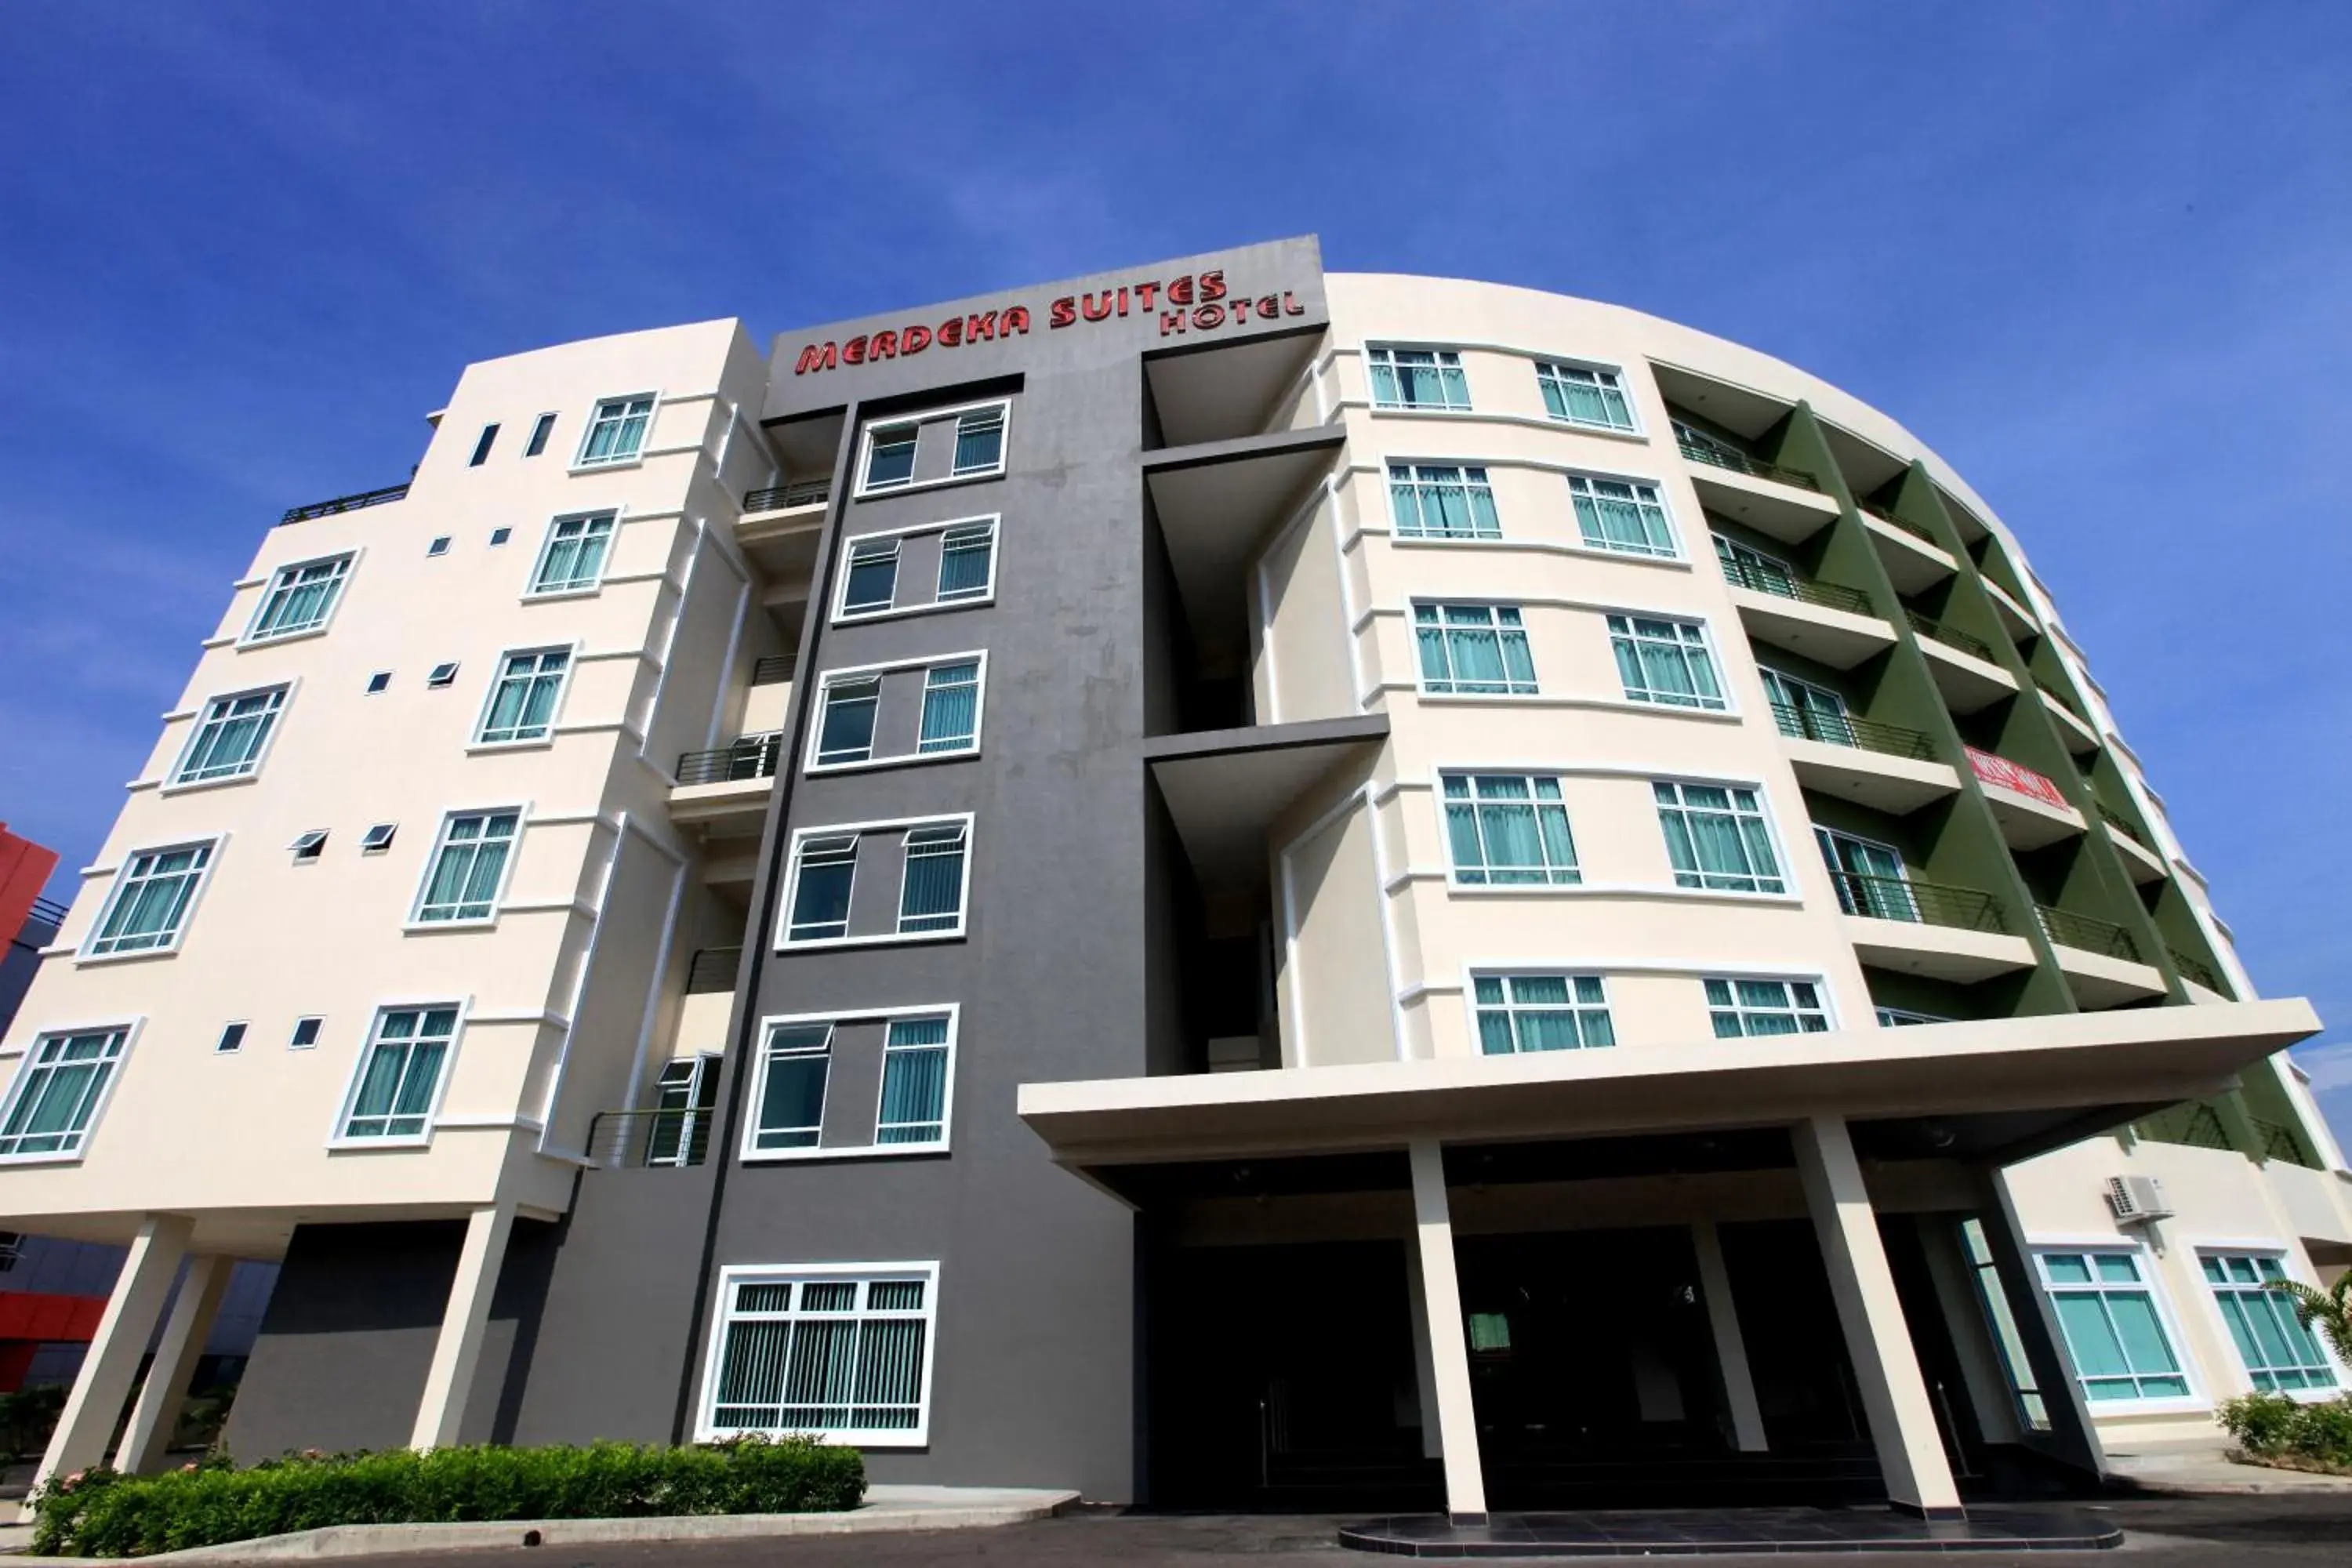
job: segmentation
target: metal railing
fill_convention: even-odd
[[[2201,961],[2174,947],[2168,946],[2167,952],[2176,968],[2184,978],[2211,992],[2226,995],[2227,992],[2216,972]]]
[[[2154,847],[2144,834],[2129,822],[2105,804],[2095,799],[2094,806],[2101,819],[2121,835],[2145,849],[2154,852]]]
[[[1990,644],[1971,635],[1949,626],[1917,611],[1906,608],[1906,620],[1919,635],[1971,655],[1989,663],[1995,662],[1994,650]]]
[[[1780,732],[1789,738],[1813,741],[1893,756],[1933,761],[1935,752],[1931,738],[1923,731],[1813,709],[1774,703],[1769,706]]]
[[[281,524],[309,521],[399,500],[408,493],[409,483],[404,482],[397,485],[341,497],[323,502],[289,509],[281,515]]]
[[[1830,872],[1843,910],[1850,915],[2005,934],[2010,931],[2000,900],[1990,892],[1894,877],[1880,877],[1833,869]]]
[[[732,992],[742,952],[740,945],[701,949],[695,952],[690,959],[686,988],[688,994],[709,994]]]
[[[1874,501],[1857,500],[1856,506],[1871,516],[1931,545],[1937,544],[1933,534],[1926,526],[1896,515],[1891,509]]]
[[[664,1167],[677,1168],[701,1164],[709,1152],[717,1110],[712,1108],[604,1110],[592,1118],[584,1155],[594,1164],[610,1168]]]
[[[755,662],[751,677],[751,684],[755,686],[788,682],[793,679],[796,671],[796,654],[786,654],[761,658]]]
[[[2055,944],[2137,963],[2141,962],[2139,950],[2128,929],[2114,921],[2037,904],[2034,911],[2046,936]]]
[[[1719,563],[1727,581],[1738,586],[1822,607],[1864,616],[1876,615],[1868,595],[1849,587],[1824,584],[1778,570],[1760,569],[1746,562],[1722,559]]]
[[[1811,475],[1755,458],[1714,437],[1677,422],[1673,428],[1682,455],[1690,460],[1819,492],[1822,488]]]
[[[2032,679],[2039,689],[2071,715],[2087,726],[2088,720],[2075,701],[2057,687],[2038,674],[2033,674]]]
[[[782,735],[780,731],[741,737],[728,747],[682,753],[676,776],[680,785],[743,781],[774,776],[777,770]]]
[[[2266,1159],[2282,1160],[2290,1163],[2305,1164],[2307,1158],[2302,1141],[2291,1127],[2259,1118],[2250,1118]]]
[[[745,495],[743,510],[746,514],[776,510],[784,510],[824,502],[830,499],[830,480],[829,477],[789,482],[785,484],[751,490]]]
[[[29,916],[31,921],[45,923],[54,928],[61,927],[69,911],[68,905],[42,897],[37,897],[33,902]]]
[[[2187,1121],[2178,1137],[2178,1142],[2188,1146],[2228,1151],[2232,1147],[2227,1131],[2214,1109],[2208,1104],[2198,1103],[2190,1107]]]

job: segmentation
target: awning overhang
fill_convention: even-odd
[[[1146,742],[1143,753],[1200,883],[1209,892],[1243,890],[1266,879],[1269,835],[1275,823],[1304,795],[1350,761],[1364,758],[1386,738],[1390,726],[1386,715],[1371,715],[1169,736]]]

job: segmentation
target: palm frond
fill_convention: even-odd
[[[2307,1327],[2316,1328],[2332,1346],[2340,1361],[2352,1365],[2352,1271],[2348,1271],[2325,1291],[2300,1281],[2284,1279],[2269,1281],[2269,1288],[2288,1296],[2294,1302],[2299,1320]]]

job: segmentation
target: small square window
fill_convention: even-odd
[[[386,670],[373,672],[368,680],[366,689],[367,694],[379,694],[387,689],[391,681],[393,672]]]
[[[429,543],[427,552],[428,557],[438,557],[447,553],[451,542],[450,536],[436,536]]]
[[[289,1049],[306,1049],[314,1047],[318,1043],[323,1022],[322,1017],[308,1016],[297,1020],[289,1041]]]
[[[537,457],[544,451],[557,418],[555,413],[546,413],[539,416],[526,447],[524,457],[529,458]]]
[[[376,823],[366,829],[360,846],[362,854],[373,854],[383,852],[392,846],[397,828],[396,823]]]
[[[430,688],[446,688],[453,683],[459,666],[455,661],[435,665],[429,673],[426,684]]]
[[[304,864],[314,862],[320,858],[329,836],[329,830],[306,830],[289,846],[296,864]]]
[[[499,429],[499,424],[493,423],[483,427],[469,461],[469,467],[478,467],[485,463],[491,451]]]
[[[226,1026],[215,1045],[216,1055],[233,1053],[241,1049],[248,1026],[243,1022],[232,1022]]]
[[[493,530],[488,542],[492,547],[503,546],[508,542],[511,535],[511,529],[507,526]]]

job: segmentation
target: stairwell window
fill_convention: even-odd
[[[1580,426],[1626,432],[1637,429],[1632,409],[1617,371],[1538,361],[1536,376],[1550,417]]]
[[[1698,710],[1721,710],[1728,706],[1702,625],[1696,623],[1613,614],[1606,618],[1625,697],[1630,701]]]
[[[1594,974],[1522,973],[1473,976],[1474,1006],[1482,1054],[1496,1055],[1610,1047],[1616,1044],[1601,977]]]
[[[640,456],[654,408],[654,395],[645,394],[601,401],[593,411],[574,466],[583,468],[634,461]]]
[[[730,1267],[720,1273],[721,1310],[714,1332],[705,1384],[710,1391],[699,1434],[707,1440],[749,1434],[809,1434],[865,1447],[921,1447],[928,1439],[928,1405],[938,1265],[926,1264]]]
[[[2073,1368],[2086,1400],[2095,1405],[2189,1399],[2192,1389],[2171,1342],[2140,1254],[2136,1250],[2067,1250],[2038,1251],[2036,1264],[2060,1324]]]
[[[337,604],[356,557],[348,553],[283,566],[276,572],[242,643],[249,646],[323,628]]]
[[[340,1137],[351,1141],[422,1139],[425,1133],[456,1034],[458,1009],[454,1005],[387,1008],[379,1016],[354,1083]]]
[[[825,1096],[831,1064],[832,1023],[777,1025],[769,1029],[762,1052],[757,1119],[752,1142],[754,1151],[772,1151],[817,1147],[822,1134]]]
[[[1581,881],[1559,779],[1552,775],[1442,773],[1441,787],[1455,883],[1465,886],[1572,885]]]
[[[499,430],[499,425],[493,423],[484,426],[480,433],[476,446],[469,459],[469,467],[479,467],[485,463],[489,456]]]
[[[216,841],[208,841],[134,852],[116,883],[85,952],[85,956],[103,956],[175,950],[183,936],[191,909],[213,859]]]
[[[1786,883],[1778,864],[1769,824],[1753,788],[1656,781],[1653,789],[1676,886],[1689,889],[1775,894],[1786,892]]]
[[[926,673],[918,747],[919,753],[934,754],[970,751],[976,747],[980,706],[980,664],[975,660],[931,667]]]
[[[523,454],[527,458],[534,458],[541,455],[552,432],[557,417],[554,413],[544,413],[538,416]]]
[[[80,1153],[128,1042],[127,1026],[42,1036],[26,1054],[10,1092],[5,1115],[0,1115],[0,1159],[52,1158]]]
[[[444,822],[415,911],[414,922],[424,925],[488,921],[492,918],[508,868],[520,817],[517,809],[451,814]]]
[[[612,511],[554,519],[551,525],[533,574],[530,595],[536,595],[585,592],[598,587],[614,530],[616,516]]]
[[[1681,553],[1655,485],[1645,482],[1572,475],[1568,480],[1582,541],[1589,549],[1656,558],[1675,558]]]
[[[1455,351],[1406,349],[1389,346],[1367,346],[1366,358],[1374,407],[1451,412],[1470,410],[1471,403],[1459,353]]]
[[[1417,464],[1391,464],[1388,468],[1395,531],[1398,538],[1452,540],[1500,539],[1503,533],[1486,468]]]
[[[1702,984],[1715,1037],[1721,1039],[1827,1031],[1830,1026],[1818,984],[1810,981],[1709,977]]]
[[[2294,1299],[2274,1287],[2291,1278],[2278,1255],[2207,1252],[2200,1257],[2201,1270],[2234,1345],[2255,1389],[2264,1392],[2334,1392],[2338,1386],[2338,1373],[2316,1337],[2299,1317]]]
[[[249,776],[257,772],[289,690],[287,684],[210,700],[171,778],[173,785],[218,782]]]
[[[1503,604],[1421,603],[1412,605],[1423,692],[1444,695],[1534,695],[1538,689],[1520,608]]]
[[[476,737],[477,745],[494,745],[536,742],[548,738],[571,663],[569,649],[542,649],[509,653],[503,656],[499,673],[493,683]]]

